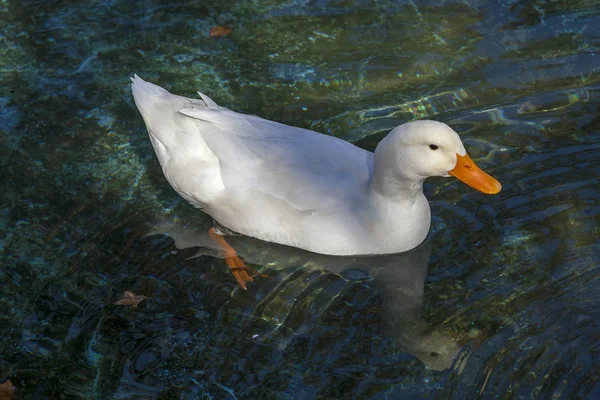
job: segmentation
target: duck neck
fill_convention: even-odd
[[[424,178],[405,175],[397,166],[399,164],[394,159],[395,155],[390,153],[387,147],[382,148],[378,147],[375,153],[373,173],[369,185],[369,191],[372,196],[378,196],[386,199],[392,202],[403,203],[407,201],[413,202],[422,193]]]
[[[381,197],[393,202],[403,203],[407,201],[413,201],[420,194],[422,194],[423,180],[414,180],[398,176],[392,171],[379,171],[376,168],[369,185],[370,193]]]
[[[372,240],[381,252],[398,252],[410,250],[415,247],[424,240],[428,232],[430,224],[430,211],[428,202],[423,193],[423,179],[413,178],[398,173],[397,163],[378,161],[376,155],[374,168],[368,190],[365,214],[365,226],[370,227]]]

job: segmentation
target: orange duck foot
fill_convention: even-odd
[[[237,252],[226,242],[222,235],[219,235],[213,227],[209,231],[209,235],[220,247],[225,253],[225,259],[230,271],[240,286],[245,290],[247,290],[247,283],[254,281],[253,276],[257,276],[268,277],[268,275],[262,274],[258,274],[256,270],[250,267],[246,266],[245,262],[239,257],[237,256]]]

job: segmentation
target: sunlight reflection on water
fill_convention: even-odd
[[[0,383],[9,378],[21,398],[370,398],[436,398],[511,397],[600,398],[598,347],[600,168],[597,8],[594,2],[441,2],[286,2],[194,4],[116,2],[17,2],[0,4],[1,39],[0,56],[0,164],[3,180],[0,207],[0,307]],[[217,253],[204,246],[177,246],[167,235],[147,235],[164,221],[203,234],[212,224],[210,218],[185,204],[165,182],[131,98],[127,80],[133,72],[191,98],[199,89],[231,109],[339,136],[371,151],[389,130],[407,120],[430,118],[448,123],[460,133],[473,158],[505,185],[498,197],[483,197],[453,180],[432,179],[425,188],[432,205],[431,255],[417,268],[388,268],[371,259],[327,260],[319,256],[241,238],[234,239],[252,265],[271,276],[254,282],[247,293],[238,289]],[[111,304],[126,290],[152,297],[134,309]],[[229,37],[209,37],[213,26],[232,26]]]

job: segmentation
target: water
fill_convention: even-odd
[[[0,382],[10,379],[19,398],[244,399],[371,398],[531,398],[600,399],[600,269],[599,265],[600,129],[600,8],[596,1],[391,2],[350,1],[178,2],[157,1],[7,1],[0,2],[0,180],[2,187],[0,206]],[[256,280],[246,292],[239,290],[220,258],[198,246],[212,221],[180,200],[164,179],[131,96],[127,81],[133,73],[189,97],[199,89],[230,109],[336,135],[370,149],[394,126],[408,120],[430,118],[448,123],[462,135],[472,158],[504,184],[499,196],[485,196],[451,179],[432,179],[425,185],[434,216],[430,244],[407,256],[346,259],[322,257],[245,238],[233,239],[238,251],[254,266],[271,277]],[[112,305],[126,289],[151,297],[134,309]],[[209,37],[210,27],[231,26],[231,36]],[[173,236],[147,234],[162,227]]]

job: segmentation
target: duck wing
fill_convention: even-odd
[[[257,117],[237,113],[207,101],[205,106],[190,104],[178,112],[193,119],[206,144],[219,160],[221,177],[225,188],[235,195],[235,190],[256,189],[285,201],[299,210],[332,210],[350,202],[361,201],[367,188],[373,168],[373,154],[340,139],[304,129],[289,126]]]

